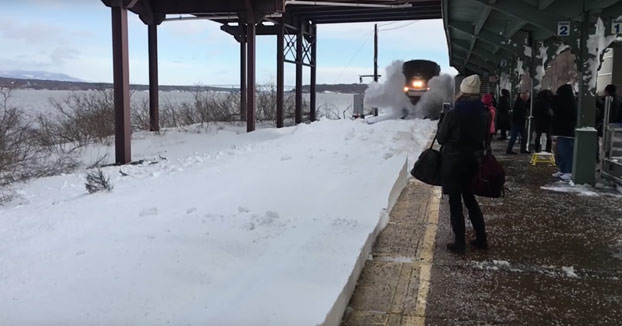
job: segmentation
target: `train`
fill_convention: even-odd
[[[417,59],[419,60],[411,60],[403,63],[402,70],[406,81],[403,89],[404,93],[410,100],[413,105],[416,105],[420,99],[429,89],[429,82],[432,78],[440,75],[441,68],[435,61],[425,60]]]

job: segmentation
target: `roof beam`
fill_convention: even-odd
[[[469,60],[465,60],[467,58],[460,53],[454,53],[454,57],[458,59],[464,60],[464,65],[466,65],[470,63],[478,66],[487,70],[488,71],[494,71],[496,68],[496,66],[490,64],[476,59],[472,58]]]
[[[555,0],[539,0],[538,7],[538,9],[544,9],[548,8],[551,4],[555,2]]]
[[[464,68],[472,71],[478,74],[483,75],[489,72],[484,69],[475,65],[469,63],[462,66]]]
[[[547,10],[539,9],[519,0],[498,0],[495,4],[491,4],[486,0],[469,0],[471,1],[500,12],[506,15],[523,20],[554,35],[557,33],[557,21],[563,20],[567,20],[567,19]]]
[[[619,0],[591,0],[586,2],[586,10],[591,10],[606,9],[613,6],[617,4],[619,4]]]
[[[484,60],[486,60],[494,64],[500,63],[505,57],[493,54],[489,52],[480,50],[478,48],[474,48],[472,53],[477,56]],[[459,50],[463,52],[469,52],[469,46],[468,42],[464,41],[457,40],[452,42],[452,46]]]
[[[479,34],[487,20],[492,10],[490,7],[485,7],[484,11],[480,14],[474,26],[474,34],[475,36],[479,35]],[[468,61],[471,56],[473,49],[474,48],[477,41],[476,37],[472,36],[470,43],[469,49],[465,63]],[[496,0],[489,0],[489,3],[493,4],[496,3]]]
[[[473,26],[470,22],[453,21],[449,26],[450,28],[468,35],[473,36],[485,42],[490,44],[501,48],[515,55],[519,55],[522,53],[520,51],[510,46],[506,45],[506,39],[501,36],[494,33],[482,30],[479,35],[475,35],[472,30]]]

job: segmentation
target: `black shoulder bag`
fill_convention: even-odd
[[[435,136],[430,147],[422,152],[410,172],[413,177],[427,184],[435,186],[441,186],[441,153],[433,148],[436,141],[436,136]]]

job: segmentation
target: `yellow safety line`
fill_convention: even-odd
[[[431,268],[432,266],[435,242],[438,226],[441,191],[439,187],[435,187],[431,196],[427,212],[428,218],[426,230],[424,237],[423,247],[421,255],[421,260],[418,292],[415,311],[415,315],[413,319],[411,319],[413,326],[425,325],[425,314],[427,302],[427,298],[429,291],[431,276]]]

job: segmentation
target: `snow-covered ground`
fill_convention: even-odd
[[[378,223],[392,187],[407,157],[414,161],[431,136],[436,123],[422,120],[392,120],[369,125],[359,120],[324,121],[282,129],[264,129],[248,134],[242,132],[243,128],[210,128],[201,132],[168,131],[160,135],[140,133],[134,136],[133,160],[145,159],[156,164],[104,168],[115,189],[90,195],[84,189],[85,171],[37,180],[18,187],[19,197],[0,209],[0,318],[2,325],[188,325],[316,325],[322,323],[348,279],[364,243]],[[91,157],[106,152],[106,148],[91,148]]]

